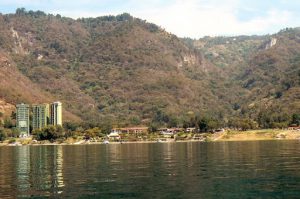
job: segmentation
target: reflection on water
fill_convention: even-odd
[[[169,143],[135,144],[88,145],[78,146],[38,146],[0,147],[0,198],[43,198],[47,197],[56,198],[88,198],[92,197],[101,198],[240,198],[297,198],[300,194],[300,141],[262,141],[258,142],[229,142],[195,143]]]
[[[56,159],[56,175],[57,173],[56,178],[56,184],[58,188],[60,188],[64,186],[63,177],[63,159],[62,146],[58,146],[57,148],[57,152],[56,155],[57,155],[55,159]],[[61,191],[58,191],[58,193],[61,193]]]
[[[62,193],[61,189],[64,185],[63,178],[63,155],[62,146],[24,146],[20,147],[4,147],[0,148],[0,157],[1,163],[0,167],[1,171],[0,178],[0,198],[30,197],[31,196],[53,196]]]
[[[17,183],[18,191],[22,193],[22,192],[27,191],[30,187],[30,175],[29,177],[30,171],[30,147],[17,147],[16,150],[16,171]]]

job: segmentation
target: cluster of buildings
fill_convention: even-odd
[[[118,128],[112,129],[111,133],[114,133],[111,135],[122,134],[137,134],[148,133],[148,127],[129,127],[125,128]],[[197,132],[197,129],[195,128],[161,128],[157,130],[163,135],[174,135],[179,132],[193,133]]]
[[[18,104],[16,107],[16,125],[20,132],[20,136],[24,137],[25,136],[29,136],[30,132],[30,121],[32,125],[32,130],[39,129],[41,129],[49,125],[62,125],[62,103],[60,102],[54,102],[50,104],[33,104],[30,108],[30,105],[22,103],[23,104]]]

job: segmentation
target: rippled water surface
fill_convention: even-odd
[[[300,198],[300,141],[260,141],[258,142],[227,142],[205,143],[169,143],[135,144],[86,145],[80,146],[38,146],[0,147],[0,198]]]

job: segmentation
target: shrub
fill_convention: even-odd
[[[0,129],[0,141],[4,141],[6,139],[6,135],[4,131],[2,130],[4,129]]]
[[[296,125],[300,125],[300,114],[293,114],[292,117],[292,122],[291,123]]]
[[[93,138],[100,135],[101,134],[101,130],[97,127],[94,127],[96,128],[86,130],[84,133],[85,139],[88,139]]]
[[[16,142],[16,139],[15,138],[11,138],[11,140],[10,138],[8,143],[11,144]]]
[[[155,123],[151,123],[148,128],[148,132],[153,133],[158,131],[158,125]]]
[[[31,133],[34,135],[35,139],[40,140],[55,140],[64,136],[64,132],[62,127],[60,126],[47,126],[41,130],[37,129],[36,129]]]
[[[14,127],[12,129],[12,136],[15,137],[19,137],[20,135],[20,130],[18,128]]]
[[[11,120],[12,119],[6,118],[4,120],[4,128],[12,128],[13,126],[13,124]]]

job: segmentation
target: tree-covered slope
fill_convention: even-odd
[[[229,91],[235,93],[233,104],[235,110],[234,115],[257,120],[260,114],[264,113],[271,117],[273,114],[275,118],[269,118],[276,120],[281,117],[286,117],[282,120],[287,120],[292,114],[300,112],[300,64],[299,60],[300,52],[300,33],[299,28],[290,28],[282,30],[278,33],[273,35],[259,36],[217,37],[208,37],[198,40],[194,40],[184,39],[185,42],[201,51],[207,59],[220,68],[226,73],[226,81],[234,91]]]
[[[230,106],[226,100],[221,105],[218,100],[225,95],[217,91],[222,85],[214,79],[216,74],[220,80],[222,71],[203,58],[202,54],[193,48],[189,47],[177,37],[164,31],[159,27],[126,14],[114,16],[75,20],[58,16],[47,15],[42,12],[33,12],[20,9],[14,14],[0,16],[0,22],[3,33],[0,40],[2,50],[8,53],[21,72],[43,91],[47,92],[56,99],[63,101],[66,109],[85,120],[99,121],[105,119],[110,119],[114,121],[139,124],[148,122],[158,112],[162,112],[166,115],[180,117],[188,112],[209,113],[213,114],[230,112]]]
[[[84,121],[99,122],[110,121],[117,125],[131,125],[148,124],[153,120],[159,120],[167,123],[182,124],[184,120],[196,115],[213,117],[226,122],[233,117],[249,117],[256,120],[260,112],[274,106],[288,114],[299,112],[299,30],[295,29],[286,30],[271,36],[208,37],[198,40],[180,39],[155,25],[133,17],[127,14],[94,18],[86,18],[75,20],[57,15],[46,14],[40,11],[35,12],[18,9],[15,14],[0,15],[0,47],[6,58],[13,63],[16,76],[20,76],[19,81],[7,78],[6,86],[0,84],[1,98],[14,104],[23,101],[30,103],[52,99],[61,100],[64,104],[65,110],[75,117],[79,117]],[[32,90],[32,94],[25,95],[19,94],[25,89]],[[7,71],[1,70],[0,75],[6,76]]]

